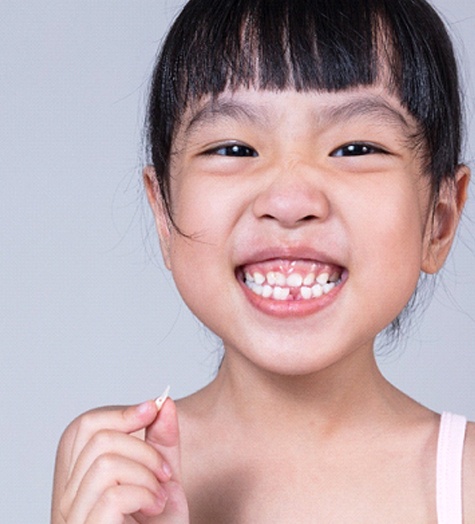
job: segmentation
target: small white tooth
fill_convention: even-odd
[[[254,272],[253,276],[254,280],[258,285],[262,285],[265,281],[265,277],[262,273],[256,272]]]
[[[290,293],[290,289],[288,288],[284,288],[277,286],[273,289],[273,295],[272,295],[275,300],[286,300]]]
[[[165,390],[155,401],[158,411],[160,411],[163,405],[169,396],[170,386],[167,386]]]
[[[321,285],[320,284],[316,284],[311,288],[313,297],[319,298],[318,297],[322,296],[323,292],[323,289]]]
[[[340,274],[338,272],[334,272],[329,278],[329,282],[337,282],[340,278]]]
[[[269,272],[268,272],[266,276],[267,282],[268,284],[272,286],[276,284],[276,282],[275,273],[271,271]]]
[[[251,288],[254,293],[260,296],[263,294],[263,286],[256,284],[254,284],[252,288]]]
[[[310,287],[304,286],[300,289],[300,293],[303,299],[308,299],[312,298],[312,290]]]
[[[302,285],[303,279],[301,275],[297,273],[292,273],[287,277],[286,282],[287,286],[292,287],[299,287]]]
[[[321,273],[316,279],[317,283],[323,285],[327,283],[329,278],[329,273],[325,272],[326,273]]]
[[[275,281],[276,285],[281,286],[281,287],[286,285],[286,278],[284,274],[279,272],[276,272],[274,273],[275,277]]]
[[[335,286],[335,283],[331,282],[332,283],[328,283],[324,285],[323,286],[323,293],[326,294],[330,292]]]
[[[273,288],[269,285],[264,285],[263,288],[262,295],[264,298],[268,298],[272,296],[273,292]]]
[[[249,272],[245,272],[245,278],[246,282],[254,282],[254,278],[253,277]]]
[[[315,280],[315,274],[313,273],[309,273],[303,280],[303,284],[306,286],[310,286],[314,284]]]

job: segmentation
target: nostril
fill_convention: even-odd
[[[296,222],[305,222],[313,220],[317,218],[315,215],[311,214],[296,219]],[[274,214],[267,213],[263,214],[261,218],[265,219],[278,220],[279,220],[278,217],[273,215]]]

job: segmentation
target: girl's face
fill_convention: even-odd
[[[202,322],[223,339],[228,358],[237,358],[274,372],[286,374],[305,374],[323,369],[357,350],[371,351],[375,336],[400,313],[414,291],[421,270],[436,272],[445,258],[456,223],[454,216],[446,225],[445,217],[453,206],[440,201],[433,222],[429,178],[421,173],[422,162],[412,138],[418,130],[413,119],[384,88],[371,87],[336,93],[308,93],[243,90],[223,93],[217,100],[206,100],[186,116],[175,139],[171,171],[171,199],[173,218],[183,235],[170,226],[161,208],[153,177],[148,178],[149,196],[156,212],[164,258],[186,303]]]

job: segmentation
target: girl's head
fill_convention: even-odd
[[[361,86],[382,85],[397,97],[418,123],[418,131],[412,138],[423,156],[425,172],[429,176],[433,196],[437,197],[442,179],[453,178],[459,160],[461,137],[461,114],[456,62],[451,43],[443,23],[432,7],[424,0],[189,0],[165,40],[154,74],[150,98],[148,121],[150,159],[155,168],[165,206],[171,216],[169,186],[170,162],[174,138],[185,114],[189,115],[204,97],[216,97],[224,91],[250,87],[264,90],[279,91],[291,89],[301,92],[316,90],[333,92]]]
[[[149,111],[150,157],[156,171],[147,169],[147,190],[155,214],[165,260],[188,307],[223,340],[226,347],[244,351],[248,359],[284,373],[305,373],[358,348],[371,348],[376,335],[398,317],[413,293],[421,270],[432,274],[441,267],[450,246],[465,197],[468,171],[458,166],[460,145],[460,102],[454,54],[442,22],[425,0],[190,0],[167,36],[154,74]],[[318,354],[306,350],[318,346]]]

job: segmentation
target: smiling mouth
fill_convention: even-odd
[[[253,293],[258,296],[279,301],[295,301],[299,300],[306,301],[319,298],[328,294],[336,287],[342,283],[343,268],[337,265],[320,263],[312,261],[279,259],[255,264],[250,264],[240,268],[240,277],[246,287]]]

